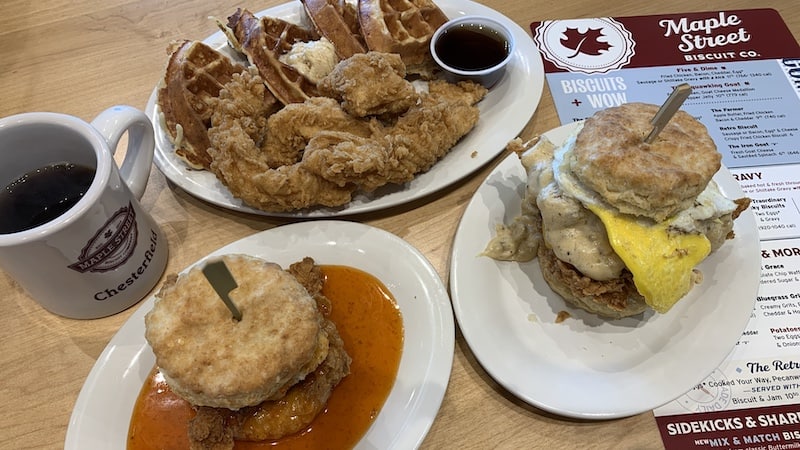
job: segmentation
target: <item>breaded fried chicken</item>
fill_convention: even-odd
[[[324,282],[324,276],[321,269],[311,257],[305,257],[301,261],[291,264],[287,270],[306,290],[315,300],[318,308],[323,315],[327,317],[330,313],[331,307],[330,300],[322,294]]]
[[[234,76],[230,82],[226,83],[218,98],[212,99],[211,127],[208,132],[210,141],[215,134],[224,133],[228,129],[235,127],[242,130],[247,137],[252,140],[256,148],[260,147],[266,140],[268,130],[267,121],[270,115],[277,111],[280,106],[264,85],[263,80],[254,69],[250,69]],[[268,155],[262,155],[269,165],[279,165]],[[212,146],[216,146],[212,140]]]
[[[398,119],[388,137],[390,141],[392,166],[388,178],[388,183],[404,183],[412,180],[416,174],[428,170],[477,124],[479,117],[479,111],[475,104],[483,98],[488,91],[479,84],[465,81],[455,84],[439,81],[432,81],[429,85],[429,91],[427,95],[422,96],[420,105],[414,107]]]
[[[209,136],[212,147],[207,151],[212,158],[210,169],[235,197],[252,207],[271,212],[293,211],[316,206],[336,207],[349,203],[355,190],[370,192],[384,185],[406,183],[420,173],[428,170],[452,148],[478,122],[479,110],[475,105],[488,91],[478,84],[470,82],[453,84],[442,81],[430,81],[427,92],[417,93],[411,84],[402,78],[406,72],[396,55],[369,53],[356,55],[341,64],[321,85],[326,92],[342,102],[326,97],[313,97],[301,103],[290,104],[271,114],[272,105],[258,106],[264,91],[257,74],[248,71],[230,81],[216,103]]]
[[[342,106],[333,99],[324,97],[313,97],[302,103],[295,103],[288,105],[270,117],[268,121],[269,135],[261,150],[269,156],[270,164],[273,168],[298,162],[301,158],[307,142],[321,131],[342,131],[358,136],[367,137],[372,134],[372,126],[370,122],[353,117],[343,110]]]
[[[189,424],[189,434],[192,450],[229,450],[233,448],[234,440],[249,441],[262,441],[284,437],[304,430],[325,407],[334,387],[349,373],[351,360],[334,325],[328,320],[325,325],[331,339],[328,356],[315,371],[308,375],[306,379],[291,388],[281,400],[267,402],[236,411],[218,408],[203,407],[198,409],[196,414]]]
[[[410,107],[417,103],[419,96],[412,84],[405,79],[406,69],[399,55],[386,53],[370,52],[363,54],[358,54],[339,62],[332,72],[320,81],[318,88],[321,94],[342,102],[342,108],[354,117],[362,117],[378,115],[398,115],[404,113]]]
[[[413,179],[416,174],[426,171],[442,157],[466,134],[475,126],[479,117],[479,111],[475,104],[486,94],[486,89],[472,82],[452,84],[441,81],[430,82],[429,93],[421,95],[419,104],[412,107],[391,126],[386,128],[383,136],[375,136],[371,139],[360,139],[341,133],[321,133],[309,142],[303,160],[304,165],[311,171],[339,186],[354,184],[366,192],[389,183],[404,183]]]
[[[262,111],[250,106],[258,103],[258,88],[248,89],[239,85],[243,83],[248,86],[262,84],[259,77],[243,73],[241,77],[233,79],[226,87],[226,91],[241,93],[235,97],[220,96],[211,120],[213,125],[208,134],[212,146],[208,151],[212,158],[210,169],[235,197],[242,199],[246,204],[268,211],[287,211],[300,209],[314,205],[339,206],[350,201],[353,187],[340,187],[306,170],[298,164],[282,165],[285,159],[297,159],[297,150],[293,148],[286,150],[276,145],[271,147],[264,141],[271,141],[275,136],[266,137],[269,122],[261,115]],[[252,115],[242,115],[242,111],[253,111]],[[275,151],[265,151],[261,146],[276,149]]]
[[[236,198],[253,207],[267,211],[292,211],[318,205],[336,207],[350,202],[354,186],[339,186],[309,171],[300,163],[280,167],[273,169],[262,158],[262,153],[247,136],[241,126],[235,124],[226,130],[209,134],[214,145],[209,151],[212,156],[211,170]]]
[[[430,94],[427,98],[427,103],[438,102],[443,102],[452,103],[457,101],[461,101],[471,105],[475,104],[485,97],[488,91],[485,87],[478,83],[467,81],[462,81],[454,84],[441,80],[434,80],[428,83],[428,93]]]
[[[309,141],[303,161],[306,167],[323,178],[340,186],[354,185],[364,191],[369,192],[388,183],[390,171],[389,153],[390,147],[388,141],[385,136],[376,136],[371,139],[358,137],[348,133],[334,132],[322,132]]]

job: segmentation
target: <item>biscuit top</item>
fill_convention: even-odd
[[[245,255],[229,255],[222,258],[239,285],[229,295],[242,313],[242,321],[235,321],[198,266],[166,283],[158,294],[153,309],[145,316],[146,338],[156,356],[157,365],[175,392],[194,404],[235,409],[261,402],[315,368],[309,363],[318,358],[320,342],[328,343],[322,327],[322,318],[314,300],[297,280],[278,265]]]
[[[570,161],[572,171],[578,180],[599,194],[604,200],[624,213],[649,217],[657,221],[661,221],[692,205],[697,195],[701,193],[721,165],[721,156],[703,124],[684,111],[679,110],[666,125],[653,143],[645,144],[644,139],[652,129],[651,120],[658,110],[658,105],[631,103],[598,112],[585,121],[584,127],[577,137]]]

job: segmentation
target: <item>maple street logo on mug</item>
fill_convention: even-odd
[[[536,29],[534,39],[544,57],[557,67],[571,72],[594,73],[603,73],[621,68],[629,64],[634,52],[635,45],[630,32],[620,23],[611,18],[595,18],[590,19],[556,20],[542,22]]]
[[[87,243],[81,252],[78,261],[68,267],[81,273],[90,272],[104,272],[113,270],[122,265],[132,256],[136,247],[138,233],[135,212],[131,203],[127,206],[120,208],[97,232]]]

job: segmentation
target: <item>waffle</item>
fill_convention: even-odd
[[[301,0],[307,14],[317,31],[334,45],[337,55],[341,59],[346,59],[358,53],[366,53],[366,46],[360,33],[360,26],[355,7],[342,0]]]
[[[435,31],[449,19],[431,0],[359,0],[358,4],[359,12],[359,20],[364,38],[369,50],[390,53],[399,53],[409,72],[418,73],[417,68],[429,65],[432,61],[429,49],[430,40]]]
[[[233,47],[241,50],[256,68],[270,91],[282,104],[300,103],[317,94],[316,84],[294,68],[280,61],[280,56],[289,52],[296,42],[308,42],[320,39],[315,30],[306,29],[278,18],[270,17],[257,18],[250,11],[239,9],[228,18],[229,37],[235,38],[236,42],[232,43]]]
[[[194,168],[208,168],[212,162],[207,150],[210,145],[207,132],[211,124],[211,99],[218,96],[221,88],[229,81],[233,75],[245,69],[242,65],[234,63],[226,56],[199,41],[186,40],[173,43],[170,47],[170,56],[163,80],[158,91],[158,105],[161,111],[162,123],[175,148],[175,153]]]

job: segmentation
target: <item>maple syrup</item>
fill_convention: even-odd
[[[470,23],[461,23],[442,32],[435,44],[435,51],[442,62],[455,69],[465,71],[479,71],[488,69],[499,64],[508,56],[510,49],[510,42],[499,32],[486,26]]]

